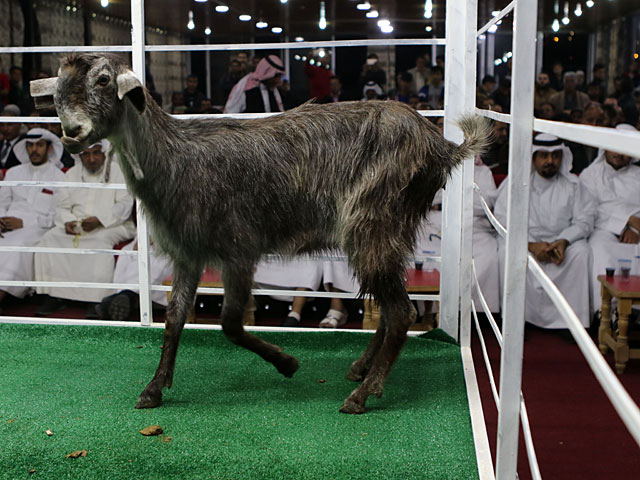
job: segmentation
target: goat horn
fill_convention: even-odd
[[[58,77],[49,78],[30,81],[30,92],[33,97],[37,97],[50,96],[54,95],[56,91],[56,86]]]
[[[38,80],[34,80],[30,82],[30,91],[34,101],[36,109],[44,109],[54,107],[54,99],[53,97],[56,91],[57,77]]]

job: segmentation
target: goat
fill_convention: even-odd
[[[243,311],[251,293],[253,268],[264,254],[292,255],[343,249],[361,285],[361,294],[371,294],[380,307],[383,319],[363,355],[351,365],[346,378],[362,382],[345,400],[340,410],[345,413],[364,413],[367,397],[382,394],[383,384],[406,339],[407,330],[417,317],[404,286],[405,261],[412,253],[417,230],[437,191],[443,187],[452,169],[464,159],[485,149],[490,133],[486,122],[478,117],[464,117],[459,124],[467,139],[459,146],[445,139],[434,125],[406,105],[391,101],[348,102],[326,105],[308,103],[280,115],[262,119],[175,119],[161,110],[128,66],[115,55],[73,54],[62,59],[57,78],[32,82],[32,92],[38,104],[54,101],[64,132],[62,143],[73,154],[106,137],[117,151],[129,190],[142,202],[151,224],[157,246],[175,262],[174,287],[167,314],[161,359],[154,377],[141,394],[135,408],[155,408],[162,403],[162,388],[172,386],[178,342],[204,266],[211,265],[221,270],[225,293],[221,326],[227,339],[260,355],[286,377],[291,377],[300,366],[295,358],[244,330],[242,323]]]

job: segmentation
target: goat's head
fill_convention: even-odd
[[[141,83],[128,66],[117,55],[73,54],[62,59],[57,78],[32,81],[30,87],[38,108],[54,102],[61,122],[64,134],[62,142],[71,153],[77,153],[103,138],[109,137],[123,118],[127,108],[135,107],[140,114],[145,108],[145,93]]]

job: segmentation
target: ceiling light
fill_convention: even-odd
[[[564,15],[561,21],[564,25],[568,25],[570,23],[569,14],[569,2],[567,1],[565,1],[563,9]]]
[[[304,40],[304,38],[300,36],[299,36],[295,38],[295,41],[298,42],[303,42]]]
[[[371,10],[367,12],[366,15],[367,18],[376,18],[379,16],[379,12],[376,10]]]
[[[368,2],[364,2],[356,5],[356,8],[359,10],[368,10],[371,8],[371,4]]]
[[[301,56],[297,54],[294,56],[295,60],[301,60]]]
[[[562,24],[567,25],[571,22],[570,21],[569,17],[563,17],[561,20]]]
[[[189,19],[187,24],[187,28],[190,30],[192,30],[195,28],[195,24],[193,18],[193,11],[190,10],[188,13],[188,17]]]
[[[260,29],[263,29],[268,27],[268,23],[261,20],[256,23],[256,27]]]
[[[321,58],[324,58],[326,54],[324,50],[322,49],[321,48],[318,52],[318,56]]]
[[[322,30],[326,29],[327,24],[326,19],[325,2],[321,0],[320,5],[320,11],[319,28]]]
[[[109,4],[109,0],[101,0],[101,2],[100,3],[103,8],[106,8]]]
[[[225,5],[217,5],[215,8],[216,12],[223,13],[225,13],[229,11],[229,7]]]
[[[393,26],[389,25],[388,25],[381,27],[381,31],[384,33],[389,33],[393,32]]]
[[[242,15],[238,15],[240,16],[238,17],[240,21],[247,22],[251,20],[251,15],[243,14]]]
[[[195,0],[196,2],[201,3],[205,3],[209,0]]]
[[[579,17],[583,14],[581,4],[578,2],[574,11],[574,14],[578,17]]]
[[[502,59],[498,59],[494,60],[494,65],[498,66],[502,64]]]
[[[280,3],[285,4],[289,1],[287,0],[280,0]]]
[[[495,17],[499,15],[500,13],[500,11],[496,10],[495,10],[491,12],[492,16]]]
[[[272,33],[278,34],[282,33],[283,30],[282,27],[272,27],[271,32],[272,30]]]
[[[560,25],[558,20],[557,18],[553,20],[552,27],[551,27],[554,32],[558,32],[560,28]]]
[[[488,28],[488,32],[493,34],[494,33],[496,32],[498,28],[496,24],[492,25]]]
[[[588,8],[592,8],[594,6],[595,2],[592,0],[587,0],[585,3],[585,4],[587,7]]]
[[[309,63],[310,65],[314,65],[315,63],[315,59],[311,58],[309,61]]]
[[[211,30],[210,27],[207,26],[204,31],[205,35],[207,35],[207,36],[211,34]]]
[[[433,26],[428,25],[425,27],[425,31],[430,32],[431,32],[433,28],[431,27]]]
[[[377,22],[377,25],[381,28],[390,26],[390,20],[386,19],[382,19]]]
[[[433,10],[433,5],[432,0],[427,0],[425,1],[424,12],[424,17],[428,19],[432,18]]]

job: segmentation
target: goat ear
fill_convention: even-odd
[[[129,70],[118,75],[116,79],[118,88],[118,97],[121,101],[126,95],[139,112],[142,113],[145,107],[145,96],[142,84],[132,71]]]

